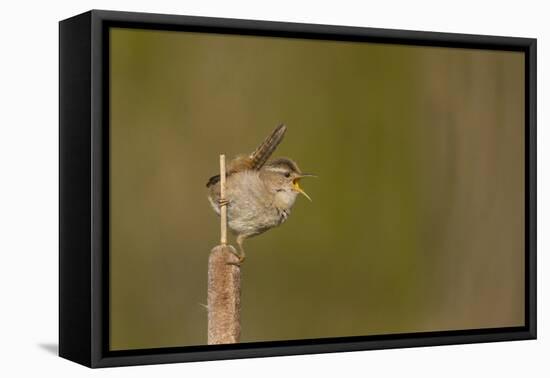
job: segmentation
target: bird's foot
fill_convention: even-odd
[[[244,262],[245,258],[245,256],[244,251],[238,251],[234,248],[230,248],[230,252],[237,257],[238,261],[236,262],[231,261],[226,263],[228,265],[232,265],[240,267],[243,262]]]
[[[220,207],[222,206],[226,206],[228,205],[230,201],[226,199],[220,199],[219,198],[218,203]]]

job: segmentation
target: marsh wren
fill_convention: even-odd
[[[236,240],[239,247],[237,254],[240,264],[245,258],[243,243],[245,239],[260,234],[285,222],[289,216],[298,194],[302,194],[311,201],[311,199],[299,185],[300,178],[314,175],[302,173],[297,164],[289,158],[279,158],[267,161],[282,140],[286,130],[286,126],[282,124],[277,127],[256,149],[253,153],[247,156],[239,156],[230,161],[226,168],[226,189],[224,202],[220,201],[220,175],[211,176],[206,185],[209,190],[208,199],[215,212],[219,215],[221,205],[227,205],[227,216],[229,229],[237,236]]]

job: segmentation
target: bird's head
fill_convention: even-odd
[[[292,206],[298,194],[304,195],[307,199],[311,201],[309,196],[299,185],[300,180],[305,177],[316,177],[314,175],[301,172],[297,164],[292,160],[288,158],[278,158],[267,163],[262,169],[269,187],[275,194],[282,203],[288,207]]]

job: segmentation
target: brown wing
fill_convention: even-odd
[[[261,169],[266,162],[275,150],[282,140],[286,131],[286,125],[281,124],[274,129],[274,130],[256,149],[250,156],[241,156],[234,159],[230,162],[227,171],[227,176],[228,176],[235,172],[241,171],[245,169],[257,170]],[[220,179],[220,175],[215,175],[210,178],[205,186],[209,187],[218,183]]]

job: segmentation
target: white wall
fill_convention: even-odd
[[[97,0],[93,1],[23,2],[4,2],[2,7],[0,77],[1,104],[0,111],[0,249],[2,258],[0,263],[0,375],[6,377],[29,376],[35,374],[76,377],[94,375],[143,377],[152,375],[181,377],[232,376],[291,376],[308,373],[316,376],[353,375],[368,376],[474,377],[479,376],[539,376],[550,372],[548,357],[550,330],[543,318],[548,312],[548,301],[542,301],[549,285],[546,251],[549,247],[548,224],[542,218],[549,206],[548,196],[550,149],[542,148],[550,142],[547,128],[549,76],[545,68],[549,66],[550,30],[545,1],[423,1],[332,1],[322,5],[320,1],[189,1],[113,1]],[[437,31],[535,37],[539,39],[538,123],[539,127],[539,341],[531,341],[332,354],[111,369],[93,371],[56,357],[53,351],[57,343],[57,239],[58,152],[57,105],[58,21],[91,8],[316,23]]]

